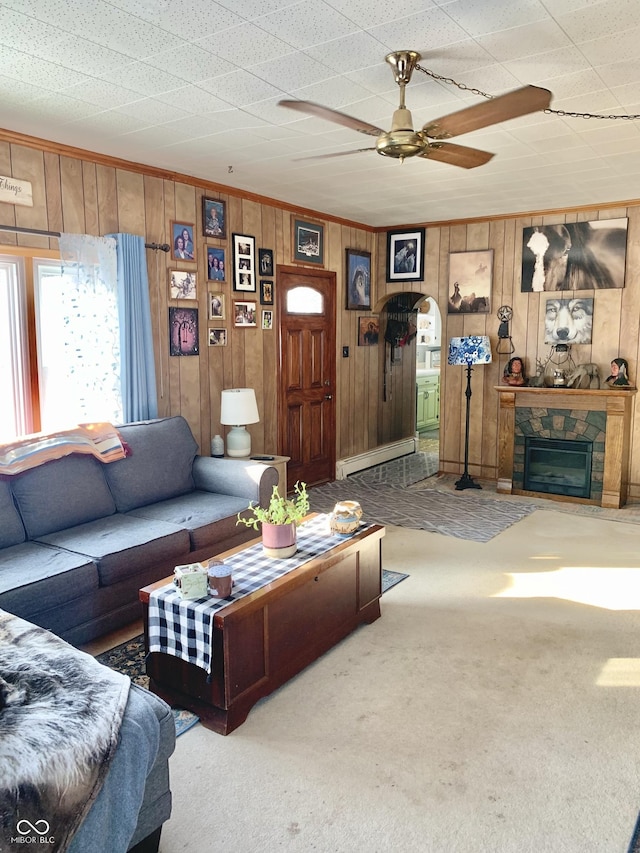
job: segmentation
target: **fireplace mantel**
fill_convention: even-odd
[[[582,389],[494,386],[499,395],[498,463],[497,492],[505,494],[536,494],[514,486],[514,469],[516,450],[516,408],[528,408],[541,412],[604,412],[606,417],[604,448],[604,468],[602,478],[602,494],[599,500],[570,497],[545,493],[543,497],[558,500],[596,504],[609,508],[619,508],[625,504],[627,498],[631,418],[636,389]]]

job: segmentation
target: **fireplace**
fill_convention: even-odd
[[[628,489],[629,451],[635,390],[546,388],[496,386],[499,393],[498,454],[497,491],[502,494],[542,494],[556,500],[571,500],[619,509],[626,502]],[[536,481],[547,480],[546,484],[525,485],[524,475],[527,438],[557,442],[567,441],[578,450],[579,464],[571,457],[558,464],[567,469],[553,480],[545,476],[547,468],[532,472]],[[544,452],[558,453],[548,445],[543,445],[541,458],[539,447],[534,452],[534,462],[544,461]],[[584,448],[575,447],[576,442],[591,444],[591,453],[583,454]],[[559,491],[558,480],[562,477],[570,482],[560,482],[560,487],[568,487],[571,491]],[[583,483],[588,480],[587,464],[591,464],[588,488]],[[584,468],[584,473],[577,474],[575,467]],[[562,456],[550,460],[555,464]]]
[[[524,457],[524,490],[584,498],[591,498],[591,476],[593,443],[589,441],[550,439],[526,436],[525,440]]]

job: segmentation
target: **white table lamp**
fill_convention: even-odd
[[[223,390],[221,398],[221,415],[220,420],[221,424],[231,426],[226,441],[227,455],[231,457],[248,457],[251,452],[251,437],[244,425],[259,422],[259,416],[254,389],[250,388],[233,389]]]

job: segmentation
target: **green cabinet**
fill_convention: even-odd
[[[439,427],[439,417],[440,397],[439,386],[440,384],[439,375],[432,375],[434,376],[416,377],[416,431],[421,432]]]

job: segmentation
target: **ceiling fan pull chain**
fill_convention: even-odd
[[[467,86],[467,85],[456,81],[452,78],[439,75],[429,69],[425,68],[418,64],[415,65],[416,69],[437,80],[444,83],[455,86],[462,90],[468,91],[472,93],[483,97],[487,99],[492,99],[496,97],[476,88]]]

